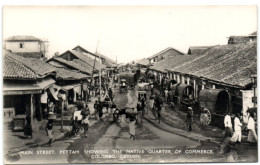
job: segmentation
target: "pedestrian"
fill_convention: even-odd
[[[99,119],[102,120],[103,112],[103,106],[101,102],[99,100],[97,104],[97,109],[99,113]]]
[[[146,100],[144,96],[142,96],[141,99],[141,105],[142,119],[144,116],[144,114],[146,106]]]
[[[151,95],[153,95],[154,87],[153,83],[151,83],[150,86],[151,91]]]
[[[156,95],[157,97],[155,99],[155,105],[157,110],[157,114],[158,124],[160,124],[161,118],[161,112],[163,104],[163,100],[160,96]]]
[[[94,111],[95,116],[96,121],[97,120],[98,106],[98,100],[95,100],[94,107],[94,109],[95,113]]]
[[[109,111],[110,103],[110,97],[107,95],[106,95],[104,101],[107,103],[103,106],[105,106],[108,114]]]
[[[202,111],[200,117],[200,122],[201,128],[205,128],[207,126],[207,122],[208,118],[207,109],[206,108],[202,108]]]
[[[113,92],[111,88],[109,88],[108,93],[109,96],[111,101],[113,102],[113,96],[114,98],[113,93]]]
[[[200,124],[201,128],[204,128],[204,124],[202,123],[204,123],[204,119],[205,115],[204,116],[205,113],[203,108],[200,115]]]
[[[74,126],[72,127],[74,128],[76,129],[73,129],[75,135],[77,135],[77,133],[81,130],[82,116],[82,111],[84,106],[82,104],[78,104],[80,105],[77,105],[77,108],[75,112],[74,112],[72,117]]]
[[[230,113],[229,112],[227,113],[226,114],[224,118],[225,133],[225,138],[230,137],[232,137],[233,131],[232,126]]]
[[[88,107],[89,106],[84,104],[83,107],[82,111],[81,109],[81,114],[82,118],[82,120],[84,116],[86,116],[90,115],[90,111]]]
[[[137,102],[137,122],[140,120],[138,119],[139,117],[142,123],[142,104],[140,100]]]
[[[248,121],[247,130],[248,128],[248,137],[247,141],[250,143],[254,143],[257,142],[257,135],[255,129],[254,113],[250,113]]]
[[[154,107],[154,95],[151,95],[149,99],[149,101],[148,106],[150,111],[153,111]]]
[[[136,119],[134,115],[129,115],[129,122],[130,120],[129,124],[129,128],[130,138],[134,138],[132,139],[135,140],[135,127]]]
[[[45,128],[46,133],[49,138],[49,142],[48,143],[50,147],[53,139],[53,120],[51,119],[49,119]]]
[[[89,125],[89,116],[91,115],[87,114],[84,114],[82,120],[82,124],[84,131],[84,137],[87,137],[87,133]]]
[[[79,127],[78,117],[76,116],[72,121],[72,125],[71,123],[72,127],[72,131],[71,131],[74,136],[76,136],[79,131],[80,125]]]
[[[31,136],[31,140],[33,138],[32,131],[33,133],[32,128],[31,119],[30,115],[27,115],[26,118],[26,124],[24,130],[24,134],[26,137]]]
[[[188,107],[187,115],[186,119],[187,129],[188,132],[192,131],[193,117],[193,111],[191,107]]]
[[[55,106],[53,102],[50,102],[49,105],[49,113],[54,113]]]
[[[240,120],[241,117],[239,113],[236,113],[236,116],[234,120],[234,133],[230,140],[232,142],[236,142],[241,143],[242,134],[241,130],[242,124]]]
[[[165,96],[165,102],[168,102],[168,89],[166,88],[164,92]]]
[[[111,114],[113,114],[117,108],[116,104],[114,103],[112,103],[111,108]]]

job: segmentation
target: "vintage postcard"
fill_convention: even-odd
[[[3,6],[3,47],[2,51],[3,99],[3,155],[5,164],[38,164],[121,163],[185,163],[224,162],[258,162],[257,101],[257,6],[252,5],[242,6],[156,6]]]

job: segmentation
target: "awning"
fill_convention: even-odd
[[[74,83],[76,84],[71,84],[62,86],[58,86],[60,87],[60,89],[67,91],[74,88],[75,87],[81,86],[81,84],[79,83]]]
[[[59,100],[57,96],[58,92],[55,92],[53,87],[51,87],[49,88],[50,92],[54,98],[54,99],[58,101]]]
[[[55,80],[54,80],[50,78],[46,78],[40,81],[36,81],[38,82],[34,83],[30,81],[22,82],[24,83],[17,81],[19,82],[12,81],[14,82],[4,82],[3,87],[4,96],[5,95],[16,95],[33,94],[40,94],[42,90],[49,88],[49,87],[55,83]]]
[[[54,81],[53,79],[48,77],[49,78],[44,78],[43,80],[39,81],[37,81],[37,85],[39,85],[41,89],[45,90],[46,89],[48,88],[55,83],[55,79]]]
[[[20,83],[19,81],[19,83],[4,82],[3,87],[3,94],[6,95],[17,95],[34,94],[40,94],[41,92],[41,88],[36,84],[31,83],[33,82]]]

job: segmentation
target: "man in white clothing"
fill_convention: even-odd
[[[242,123],[240,121],[240,117],[241,117],[239,113],[237,113],[235,118],[234,121],[234,129],[235,131],[231,139],[229,140],[232,142],[236,142],[241,143],[242,132],[241,131]]]
[[[224,119],[225,131],[225,138],[230,137],[232,137],[233,132],[232,128],[231,117],[229,112],[228,112],[225,117]]]
[[[250,113],[250,115],[248,121],[247,130],[248,128],[248,137],[247,141],[250,143],[254,143],[257,142],[257,135],[255,129],[254,113]]]

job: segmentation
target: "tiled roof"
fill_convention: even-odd
[[[115,61],[111,59],[106,56],[99,53],[96,53],[96,54],[89,51],[80,46],[76,46],[76,47],[72,49],[74,50],[78,50],[83,52],[94,56],[99,57],[99,54],[101,58],[105,59],[105,63],[104,63],[107,67],[111,67],[115,66],[116,62]]]
[[[40,39],[33,36],[12,36],[8,38],[4,41],[42,41]]]
[[[179,72],[209,79],[230,84],[236,86],[245,86],[250,80],[251,73],[255,74],[257,70],[256,65],[257,67],[257,46],[256,42],[248,42],[250,43],[245,43],[230,45],[215,46],[209,49],[205,53],[190,61],[187,61],[180,65],[171,69],[172,71]]]
[[[19,55],[24,57],[35,58],[42,58],[43,57],[43,53],[41,52],[13,52],[13,54]]]
[[[72,60],[73,61],[68,61],[62,58],[58,57],[54,58],[53,57],[50,61],[49,59],[49,62],[53,60],[62,63],[60,64],[64,64],[68,66],[70,67],[68,68],[73,68],[80,71],[84,73],[91,74],[93,69],[93,68],[85,63],[78,59]]]
[[[13,54],[9,52],[5,52],[4,57],[4,77],[7,78],[25,78],[29,79],[42,78],[54,72],[55,71],[54,67],[46,63],[44,60],[35,58],[27,58],[17,55]]]
[[[85,79],[90,76],[88,76],[85,74],[83,74],[77,71],[64,68],[56,68],[56,74],[57,72],[56,77],[57,79],[68,80],[76,80]]]
[[[94,62],[95,60],[93,58],[89,57],[78,51],[72,50],[70,50],[70,52],[83,61],[92,67],[94,66],[94,63],[95,63],[95,69],[98,70],[99,68],[99,62],[96,61],[96,62]],[[105,68],[106,66],[102,64],[101,63],[101,68]]]
[[[86,79],[88,76],[77,71],[68,69],[66,68],[61,68],[55,67],[47,63],[43,60],[34,58],[27,58],[9,53],[5,53],[4,58],[3,75],[5,79],[9,78],[28,79],[33,79],[42,78],[50,74],[55,72],[56,73],[56,77],[57,79],[68,80],[73,80]],[[76,61],[80,61],[81,62],[78,58]],[[78,62],[77,65],[81,66]],[[74,62],[76,66],[76,62],[74,61]]]
[[[51,65],[47,63],[42,59],[32,58],[26,58],[21,56],[15,55],[10,56],[17,61],[21,62],[21,63],[35,72],[38,76],[39,77],[44,77],[54,72],[55,72],[55,68]]]
[[[12,78],[31,79],[35,79],[37,78],[37,74],[20,62],[12,58],[10,55],[6,54],[5,53],[3,60],[3,78],[7,79]]]
[[[179,52],[179,53],[184,55],[185,53],[182,52],[174,48],[170,47],[167,48],[163,50],[148,58],[149,59],[151,59],[164,53],[172,49],[178,52]]]
[[[145,58],[142,59],[136,62],[138,64],[144,65],[148,65],[149,63],[149,59]]]
[[[201,55],[173,55],[175,56],[171,56],[164,59],[155,63],[153,63],[153,66],[149,67],[153,70],[161,71],[164,72],[165,70],[169,70],[176,67],[181,65],[186,62],[190,61],[200,56]]]

